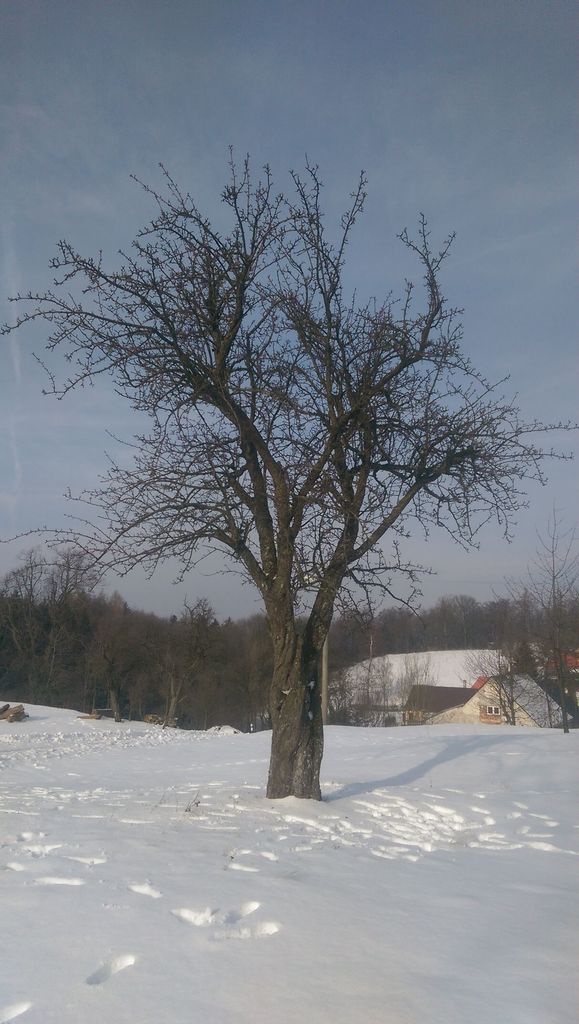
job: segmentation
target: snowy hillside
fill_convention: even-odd
[[[416,654],[391,654],[364,661],[347,670],[349,676],[354,682],[366,680],[369,669],[373,676],[379,679],[385,667],[389,668],[391,679],[395,690],[408,663],[413,662],[423,670],[427,670],[428,678],[419,680],[433,685],[448,686],[470,686],[481,673],[478,663],[484,666],[486,655],[488,661],[488,651],[475,649],[467,650],[429,651]]]
[[[207,1024],[465,1024],[570,1024],[575,1021],[575,945],[579,835],[576,758],[579,735],[531,729],[444,726],[403,729],[328,729],[323,774],[323,803],[264,798],[269,736],[167,732],[153,726],[79,720],[76,713],[29,706],[30,720],[0,727],[0,1024]]]

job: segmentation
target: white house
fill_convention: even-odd
[[[469,724],[478,723],[495,725],[510,724],[533,727],[538,727],[548,723],[544,720],[546,699],[543,691],[531,680],[525,680],[525,686],[507,685],[492,678],[480,677],[468,691],[470,695],[463,703],[438,712],[427,720],[431,723],[462,723]]]

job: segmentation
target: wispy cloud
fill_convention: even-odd
[[[14,515],[22,492],[23,476],[23,467],[20,454],[16,416],[14,409],[7,411],[6,426],[7,444],[10,454],[13,475],[11,492],[2,494],[13,516]],[[1,226],[1,240],[3,275],[8,296],[16,294],[19,290],[20,278],[19,265],[13,241],[9,222],[5,221]],[[10,361],[13,378],[12,398],[17,402],[22,383],[22,369],[19,339],[13,334],[9,336]]]
[[[19,291],[20,279],[19,265],[12,239],[12,233],[9,223],[5,221],[0,227],[0,234],[2,254],[3,278],[6,284],[6,297],[15,295]],[[13,334],[9,336],[9,348],[14,380],[17,386],[21,386],[22,378],[21,362],[19,342],[17,336]]]
[[[18,340],[14,335],[10,335],[10,347],[11,361],[15,380],[18,386],[21,384],[22,376],[21,367],[20,350]]]
[[[10,415],[8,422],[9,442],[10,446],[14,476],[14,492],[16,496],[20,495],[23,477],[22,465],[17,438],[17,431],[14,417]]]

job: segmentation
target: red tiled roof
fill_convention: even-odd
[[[483,676],[479,676],[472,685],[471,689],[478,690],[488,682],[489,677]]]

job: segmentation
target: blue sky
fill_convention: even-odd
[[[527,418],[577,419],[578,369],[574,284],[575,68],[575,6],[566,2],[364,0],[233,0],[99,0],[4,0],[0,6],[0,320],[13,318],[5,298],[16,291],[47,287],[55,242],[64,237],[89,254],[101,248],[113,258],[153,212],[129,175],[158,185],[160,160],[209,213],[217,212],[229,145],[258,164],[271,163],[279,187],[287,187],[289,169],[303,167],[305,153],[321,167],[329,215],[338,214],[362,167],[369,178],[369,199],[350,251],[350,276],[362,296],[399,290],[410,268],[395,235],[424,211],[439,238],[454,229],[458,236],[442,282],[450,303],[464,307],[465,347],[481,370],[494,379],[508,374]],[[59,403],[42,395],[45,378],[32,353],[42,353],[43,331],[37,327],[3,339],[0,351],[0,536],[63,520],[65,490],[89,486],[105,467],[104,451],[115,447],[107,432],[129,438],[137,426],[133,416],[104,385]],[[482,537],[481,552],[465,555],[442,537],[413,543],[411,553],[438,571],[424,586],[427,604],[443,593],[471,593],[482,600],[501,588],[503,576],[522,576],[554,505],[571,526],[579,508],[577,464],[552,464],[548,488],[532,488],[513,543],[508,546],[492,528]],[[257,609],[253,594],[233,577],[193,575],[180,588],[172,588],[170,566],[150,583],[136,577],[113,583],[133,604],[168,614],[179,609],[183,596],[208,595],[220,615],[242,615]],[[0,573],[12,565],[24,541],[0,546]],[[577,449],[577,434],[556,438],[565,451]]]

